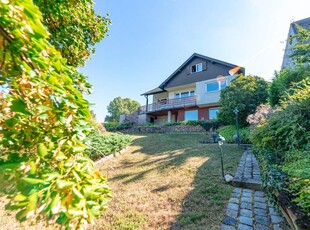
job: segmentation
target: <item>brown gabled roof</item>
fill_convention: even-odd
[[[174,78],[177,73],[185,66],[195,57],[197,57],[208,60],[212,62],[213,62],[225,65],[233,68],[237,66],[237,65],[229,63],[219,60],[206,56],[199,54],[195,53],[189,57],[178,69],[174,72],[158,87],[163,88],[164,88],[169,81],[173,78]],[[244,69],[243,67],[242,69]]]
[[[153,89],[142,94],[141,95],[141,96],[146,95],[150,95],[157,94],[163,92],[164,92],[166,91],[158,87],[154,89]]]
[[[163,82],[156,88],[146,92],[140,95],[150,95],[159,93],[167,91],[165,89],[165,88],[170,81],[175,78],[175,77],[192,59],[196,57],[210,61],[212,64],[214,63],[223,65],[228,67],[229,68],[234,68],[238,66],[238,65],[233,64],[229,63],[219,60],[206,56],[200,54],[194,53],[178,68]],[[244,73],[245,71],[243,67],[240,67],[240,72]],[[228,71],[227,69],[227,73],[228,75]]]

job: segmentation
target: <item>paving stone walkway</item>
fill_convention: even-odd
[[[282,230],[287,229],[285,220],[279,213],[275,207],[269,204],[266,195],[261,188],[261,184],[259,168],[256,160],[253,154],[249,151],[245,151],[240,161],[234,181],[237,182],[235,184],[227,207],[225,216],[221,226],[221,230],[272,230]]]
[[[247,188],[257,190],[262,190],[261,183],[259,166],[255,157],[251,152],[252,151],[245,151],[240,160],[240,162],[236,172],[236,174],[233,181],[233,186]]]

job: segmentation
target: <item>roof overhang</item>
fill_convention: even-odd
[[[158,87],[154,89],[153,89],[142,94],[141,95],[141,96],[145,96],[152,95],[164,92],[165,92],[167,91],[162,89]]]

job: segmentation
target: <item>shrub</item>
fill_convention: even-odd
[[[103,123],[103,126],[108,130],[116,128],[119,124],[118,122],[106,122],[108,123]]]
[[[204,129],[208,131],[217,129],[217,128],[223,123],[217,120],[207,120],[209,121],[203,120],[196,120],[198,121],[192,120],[190,120],[188,121],[175,122],[165,123],[164,126],[187,125],[194,126],[199,126],[199,125],[203,127]]]
[[[228,125],[222,127],[217,130],[220,134],[221,135],[226,139],[226,142],[230,143],[234,143],[234,139],[233,137],[236,133],[236,127],[233,125]],[[250,138],[250,128],[248,127],[243,127],[245,128],[240,128],[239,131],[240,138],[240,142],[246,144],[251,143]]]
[[[132,127],[133,127],[134,124],[131,122],[126,122],[122,123],[107,123],[105,124],[106,129],[109,131],[115,131],[119,130],[128,129]],[[106,124],[110,124],[108,125],[106,125]]]
[[[281,102],[281,107],[276,110],[271,118],[270,118],[263,124],[256,127],[252,133],[252,140],[254,145],[254,149],[261,166],[264,185],[273,195],[280,190],[287,190],[295,196],[294,201],[309,215],[310,211],[309,170],[310,124],[310,81],[305,81],[303,87],[299,89],[295,89],[293,94],[287,96],[287,100]]]
[[[267,102],[268,94],[268,82],[263,79],[263,78],[255,76],[246,76],[240,75],[232,81],[231,85],[222,90],[220,96],[220,102],[221,108],[219,112],[218,117],[220,120],[230,125],[235,125],[235,119],[234,108],[238,108],[239,112],[238,115],[238,119],[240,127],[244,127],[248,125],[246,119],[248,115],[254,113],[257,106],[260,104]]]
[[[310,68],[309,64],[304,66],[300,66],[295,69],[285,69],[279,73],[275,75],[275,77],[269,89],[269,101],[272,106],[278,105],[281,99],[285,96],[292,85],[310,76]]]
[[[91,159],[96,159],[105,155],[107,155],[115,153],[123,149],[129,145],[131,144],[132,140],[130,136],[117,133],[103,135],[97,131],[92,131],[88,137],[88,140],[89,146],[87,149],[87,153]]]

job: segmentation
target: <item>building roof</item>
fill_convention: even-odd
[[[141,96],[146,95],[151,95],[163,92],[164,92],[166,91],[158,87],[154,89],[153,89],[142,94],[141,95]]]
[[[295,34],[297,34],[298,33],[296,25],[298,25],[304,28],[305,29],[310,31],[310,17],[308,18],[307,18],[294,22],[291,23],[291,25]]]
[[[227,75],[229,70],[238,66],[238,65],[233,64],[216,59],[206,56],[200,54],[194,53],[179,67],[163,82],[156,88],[146,92],[140,95],[151,95],[163,92],[166,92],[165,87],[169,86],[169,85],[174,78],[181,72],[183,68],[187,66],[194,58],[199,58],[208,61],[213,64],[220,64],[218,65],[226,66],[227,69],[221,71],[220,75],[224,74],[225,71],[227,71]],[[243,67],[241,67],[240,70],[240,72],[244,73],[245,71]],[[211,73],[209,74],[213,74],[215,73]]]
[[[234,67],[238,66],[236,65],[219,60],[206,56],[199,54],[195,53],[189,57],[178,69],[174,72],[158,87],[163,88],[164,88],[169,81],[174,78],[177,73],[181,71],[181,69],[189,63],[194,57],[198,57],[203,59],[208,60],[214,63],[217,63],[225,65],[233,68]]]

